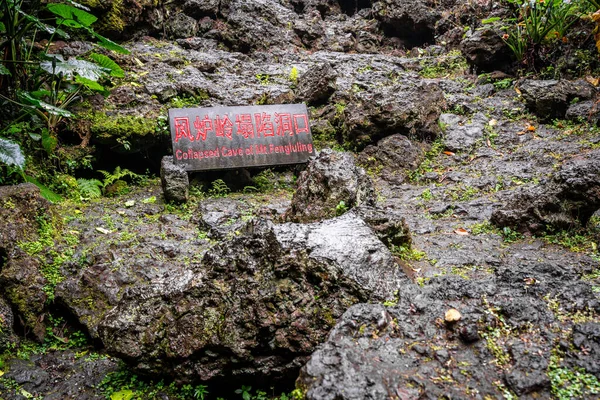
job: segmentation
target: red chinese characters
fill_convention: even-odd
[[[271,115],[267,114],[263,112],[264,113],[255,113],[254,115],[256,127],[257,135],[259,138],[262,134],[263,137],[274,136],[274,130],[273,123],[269,120],[271,120]]]
[[[303,114],[294,114],[293,117],[294,122],[294,126],[296,134],[304,133],[309,134],[309,126],[308,119],[307,115]],[[301,124],[298,123],[301,122]]]
[[[195,129],[195,135],[191,132],[189,117],[174,117],[175,143],[185,138],[191,142],[198,141],[205,141],[212,135],[233,140],[233,134],[240,135],[243,139],[280,136],[306,134],[311,134],[307,114],[277,113],[258,112],[251,114],[233,114],[230,119],[230,114],[216,115],[211,117],[207,114],[202,118],[197,114],[192,122]]]
[[[197,134],[196,139],[197,140],[202,139],[202,141],[206,141],[207,134],[209,131],[213,131],[213,124],[212,120],[208,118],[207,114],[202,121],[197,115],[194,125]]]
[[[189,125],[189,121],[188,117],[176,117],[174,120],[175,131],[176,135],[175,140],[176,144],[181,138],[186,138],[191,141],[195,140],[194,139],[191,134]]]
[[[215,119],[216,133],[216,137],[226,137],[231,140],[232,138],[233,124],[226,114],[222,119],[218,114]]]
[[[238,114],[236,117],[237,134],[242,136],[246,139],[250,137],[254,137],[254,127],[252,122],[252,118],[250,114]]]
[[[289,135],[293,135],[293,128],[291,114],[287,113],[275,113],[275,120],[277,127],[276,133],[278,136],[282,136],[289,132]]]

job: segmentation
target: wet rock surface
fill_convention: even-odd
[[[9,395],[5,399],[23,399],[30,398],[36,393],[44,393],[44,399],[58,400],[63,399],[73,399],[98,400],[106,398],[96,389],[106,374],[117,370],[117,362],[104,357],[97,360],[93,360],[86,357],[79,357],[72,351],[64,351],[32,356],[30,360],[14,359],[7,364],[8,372],[2,376],[4,380],[0,383],[0,393]],[[17,385],[19,389],[16,394],[7,387],[7,382],[11,382],[13,386]]]
[[[321,220],[334,216],[338,212],[343,212],[352,207],[363,205],[373,205],[375,201],[374,189],[370,179],[362,168],[356,165],[353,154],[345,152],[338,152],[328,149],[324,149],[314,158],[310,161],[305,171],[302,172],[298,179],[297,188],[286,216],[289,220],[299,222],[309,222]]]
[[[237,193],[211,193],[208,177],[196,177],[186,197],[184,180],[164,190],[157,179],[118,197],[50,206],[31,185],[0,189],[0,351],[18,341],[60,340],[62,350],[18,360],[14,353],[0,357],[0,398],[23,399],[22,391],[45,398],[105,398],[96,384],[116,367],[116,358],[75,356],[60,333],[80,329],[91,347],[119,358],[136,373],[190,384],[267,386],[282,381],[288,393],[298,374],[297,388],[308,399],[467,398],[549,398],[566,389],[576,398],[597,398],[599,301],[598,140],[595,86],[582,81],[517,81],[500,71],[477,77],[466,71],[463,56],[439,44],[457,45],[476,72],[505,68],[506,46],[496,31],[476,28],[462,40],[464,20],[503,15],[492,3],[366,1],[190,1],[159,5],[142,0],[124,10],[120,18],[140,24],[124,34],[136,38],[126,44],[133,54],[116,57],[127,73],[106,98],[93,97],[80,122],[102,154],[128,154],[119,161],[152,160],[155,171],[169,146],[166,108],[308,102],[316,146],[352,149],[359,155],[324,149],[301,174],[295,169],[273,171],[259,186],[248,171],[213,175]],[[84,54],[92,46],[77,41],[58,50],[69,57]],[[279,190],[298,178],[296,192]],[[57,314],[64,318],[64,328],[50,323]],[[41,214],[55,219],[50,228],[42,223]],[[102,13],[111,13],[110,2],[102,2]],[[172,38],[167,41],[152,38],[160,33]]]
[[[502,227],[506,226],[520,231],[537,232],[546,230],[553,231],[564,229],[569,229],[586,225],[591,217],[600,207],[600,153],[596,150],[580,156],[576,156],[565,162],[561,168],[544,184],[518,190],[511,194],[509,200],[499,209],[494,212],[491,219],[494,223]]]
[[[171,374],[191,380],[198,379],[206,380],[232,376],[275,381],[294,373],[348,306],[362,300],[388,297],[406,278],[396,265],[390,253],[362,220],[348,214],[337,219],[310,225],[285,224],[274,226],[262,220],[248,222],[239,235],[227,242],[216,245],[205,253],[200,266],[189,271],[180,285],[153,283],[127,292],[116,307],[106,314],[99,326],[99,335],[108,352],[131,362],[139,371],[157,374]]]
[[[172,156],[164,156],[161,161],[161,180],[164,196],[167,201],[178,203],[183,203],[187,201],[189,188],[189,179],[187,171],[182,167],[175,164]]]

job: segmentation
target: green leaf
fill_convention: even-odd
[[[130,54],[129,50],[121,46],[109,39],[101,35],[90,29],[89,28],[89,33],[96,37],[100,42],[99,45],[109,50],[115,51],[122,54]]]
[[[25,175],[25,179],[27,182],[35,184],[40,190],[41,195],[48,200],[54,203],[55,203],[59,202],[63,200],[63,198],[35,179],[35,178]]]
[[[6,29],[4,23],[0,22],[0,33],[2,33],[6,31]]]
[[[18,10],[21,15],[25,16],[23,17],[31,22],[40,29],[45,31],[49,34],[56,34],[65,39],[69,39],[69,35],[65,32],[52,26],[48,25],[44,23],[36,17],[26,13],[20,10]]]
[[[110,71],[98,65],[88,61],[71,58],[66,61],[61,61],[57,58],[52,61],[44,61],[40,63],[40,67],[45,71],[52,74],[63,74],[66,78],[71,79],[73,78],[75,74],[91,80],[96,81],[103,75]]]
[[[493,18],[484,19],[480,22],[483,24],[490,24],[500,20],[502,18],[498,17],[491,17]]]
[[[76,82],[77,82],[82,84],[89,89],[95,91],[99,92],[103,92],[105,89],[102,85],[97,82],[93,80],[91,80],[81,76],[78,76],[75,78]]]
[[[110,70],[110,76],[122,78],[124,77],[124,72],[117,63],[113,61],[110,57],[101,54],[93,53],[89,57],[104,68]]]
[[[0,75],[11,75],[10,71],[4,66],[5,65],[0,64]]]
[[[122,391],[115,392],[111,394],[110,399],[111,400],[130,400],[134,397],[135,393],[131,390],[120,390]]]
[[[40,99],[46,96],[50,96],[51,94],[52,93],[48,90],[36,90],[38,91],[33,91],[28,93],[33,97],[37,99]]]
[[[56,23],[62,26],[66,26],[72,28],[78,29],[83,27],[83,25],[76,21],[71,19],[65,19],[59,18]]]
[[[50,135],[48,131],[44,130],[42,133],[42,145],[48,154],[52,154],[56,148],[58,143],[58,141],[56,137],[52,135]]]
[[[54,106],[43,101],[37,99],[33,97],[27,92],[17,92],[22,101],[27,102],[28,104],[44,110],[51,114],[70,118],[70,117],[74,116],[70,112],[62,108]]]
[[[14,165],[22,169],[25,164],[25,158],[23,154],[19,145],[10,141],[0,138],[0,162],[9,165]]]
[[[47,9],[53,13],[61,17],[65,20],[75,20],[81,24],[82,26],[89,27],[95,22],[97,21],[97,18],[93,15],[83,10],[66,4],[60,3],[53,3],[47,5]]]

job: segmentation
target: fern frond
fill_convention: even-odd
[[[85,198],[98,198],[102,196],[102,192],[101,188],[103,187],[103,183],[96,179],[85,179],[81,178],[77,180],[78,187],[81,196]]]

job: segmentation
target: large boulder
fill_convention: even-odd
[[[589,83],[583,80],[572,81],[562,80],[538,80],[526,79],[518,83],[518,87],[530,111],[537,115],[542,121],[549,121],[556,118],[564,118],[568,108],[572,101],[576,99],[580,101],[592,99],[596,92],[596,88]]]
[[[349,92],[339,94],[340,98],[347,104],[342,113],[344,126],[342,130],[345,142],[350,146],[360,149],[388,135],[399,133],[413,138],[434,140],[440,131],[437,121],[441,112],[445,107],[445,100],[443,94],[438,85],[425,82],[411,75],[401,75],[396,83],[392,83],[387,86],[372,86],[372,82],[356,83]]]
[[[453,114],[442,114],[439,119],[439,123],[443,132],[444,141],[444,145],[447,150],[455,152],[465,151],[469,151],[473,149],[477,143],[483,141],[486,132],[485,128],[489,119],[482,113],[478,113],[469,118]]]
[[[501,227],[509,227],[518,231],[534,233],[567,229],[581,226],[585,226],[594,213],[600,208],[600,150],[595,150],[586,154],[574,157],[568,161],[546,182],[538,185],[521,187],[510,194],[502,206],[492,214],[491,221]]]
[[[506,69],[510,65],[512,57],[511,50],[501,37],[503,33],[498,28],[490,27],[482,27],[484,28],[468,32],[466,38],[461,42],[460,47],[468,63],[476,67],[478,71],[487,72]]]
[[[378,1],[373,4],[372,12],[375,18],[381,22],[383,31],[389,36],[395,37],[402,41],[405,47],[409,47],[422,46],[426,44],[434,44],[435,25],[442,15],[434,8],[429,7],[426,2],[419,0],[411,0],[407,1],[397,0],[385,0],[383,1]]]
[[[370,170],[376,172],[385,180],[391,183],[400,184],[404,182],[407,176],[407,172],[417,169],[420,163],[424,160],[425,150],[426,146],[418,142],[410,141],[405,135],[396,134],[387,137],[377,142],[377,145],[368,145],[359,155],[358,160],[361,165]]]
[[[42,339],[45,333],[45,324],[40,316],[44,312],[47,295],[45,289],[48,282],[41,272],[42,268],[41,260],[30,255],[21,248],[22,243],[37,243],[36,247],[30,246],[30,253],[42,251],[43,244],[38,242],[41,224],[53,224],[53,214],[50,208],[50,203],[42,197],[38,188],[32,184],[20,184],[22,185],[0,187],[0,253],[0,293],[5,299],[17,312],[24,326],[32,332],[35,337]],[[50,237],[44,240],[52,240]]]
[[[389,297],[407,279],[396,265],[390,253],[361,219],[348,213],[341,218],[310,225],[286,224],[274,226],[265,220],[252,221],[234,237],[215,246],[204,255],[202,264],[183,276],[185,283],[175,286],[160,282],[128,289],[116,308],[106,314],[98,329],[99,335],[108,352],[125,360],[137,370],[144,373],[173,375],[184,380],[236,377],[257,380],[265,379],[271,381],[293,374],[315,349],[341,314],[352,304],[365,299]]]
[[[289,210],[285,213],[288,220],[298,222],[310,222],[329,218],[346,209],[361,205],[375,205],[375,195],[374,188],[370,179],[364,170],[356,165],[354,158],[350,153],[334,151],[330,149],[324,149],[314,158],[310,161],[305,171],[303,171],[298,179],[296,193],[295,191]]]
[[[163,193],[166,201],[177,203],[184,203],[188,200],[189,182],[188,172],[180,165],[176,165],[173,161],[173,156],[163,156],[161,163],[161,170],[160,170]]]
[[[474,392],[483,398],[501,398],[508,392],[533,398],[550,398],[552,388],[549,371],[552,352],[561,338],[572,338],[574,346],[565,341],[557,347],[565,350],[564,359],[554,362],[566,371],[569,366],[581,368],[597,376],[598,323],[576,324],[554,315],[542,297],[553,298],[572,313],[586,309],[595,316],[600,305],[589,284],[579,280],[579,267],[593,268],[597,263],[590,258],[541,252],[527,244],[512,256],[501,259],[494,275],[477,279],[464,279],[455,275],[437,276],[422,287],[412,284],[403,285],[394,299],[383,304],[356,304],[345,312],[329,335],[327,341],[316,350],[301,371],[295,387],[309,400],[336,399],[350,400],[402,398],[470,398]]]

